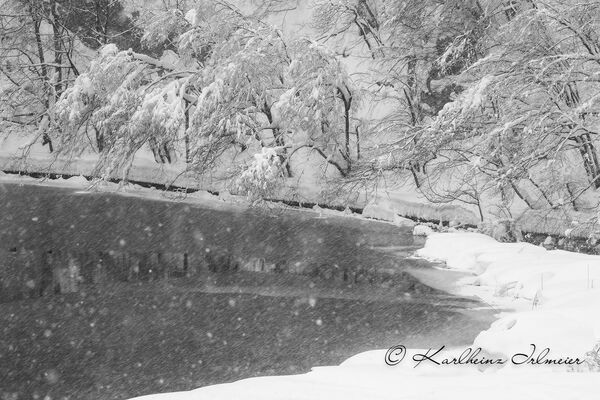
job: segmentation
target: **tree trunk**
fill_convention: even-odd
[[[600,188],[600,165],[593,141],[589,133],[586,132],[572,138],[576,143],[583,161],[584,170],[593,188],[596,189]],[[571,108],[579,107],[581,98],[578,92],[578,89],[575,83],[568,83],[558,91],[562,96],[567,106]]]
[[[577,143],[578,149],[582,158],[585,171],[589,181],[594,189],[600,188],[600,165],[595,147],[589,133],[585,133],[572,139]]]
[[[358,124],[355,128],[356,134],[356,144],[357,156],[357,160],[360,160],[360,142],[359,129]]]
[[[189,111],[189,107],[188,102],[184,100],[184,105],[185,113],[184,111],[185,129],[184,141],[185,143],[185,161],[187,165],[191,162],[190,158],[189,137],[188,131],[189,127],[189,117],[190,119]]]
[[[584,136],[584,146],[586,155],[583,161],[589,164],[589,168],[591,172],[589,177],[595,189],[600,188],[600,166],[598,160],[597,153],[594,145],[589,134],[586,133]]]
[[[41,76],[45,87],[48,80],[48,74],[43,47],[40,31],[41,20],[35,14],[34,10],[30,10],[32,16],[33,22],[34,31],[40,65]],[[46,95],[44,100],[46,108],[50,107],[49,106],[49,101]],[[46,87],[43,89],[47,89]]]
[[[345,105],[345,117],[344,115],[345,121],[345,150],[348,163],[348,168],[350,171],[350,159],[351,155],[350,150],[350,122],[349,109],[349,105]]]
[[[347,93],[338,87],[338,94],[344,105],[344,127],[345,149],[344,157],[347,164],[347,173],[351,172],[352,165],[351,161],[350,138],[350,111],[352,104],[353,99],[350,91],[347,86],[345,88]]]
[[[289,159],[286,158],[287,150],[285,146],[285,141],[281,132],[278,128],[272,127],[271,129],[276,145],[283,148],[283,155],[279,156],[281,162],[285,167],[287,177],[292,177],[291,164]],[[271,110],[269,106],[266,102],[263,105],[263,112],[267,118],[268,121],[271,126],[273,125],[273,118]]]
[[[48,87],[48,74],[43,47],[40,30],[41,20],[36,14],[36,11],[31,8],[29,10],[33,21],[33,25],[37,48],[39,61],[40,61],[40,75],[42,79],[44,87],[44,91],[47,91]],[[42,145],[48,144],[50,153],[54,152],[53,151],[53,145],[51,140],[47,132],[43,132],[42,137]],[[50,105],[48,94],[44,92],[44,104],[46,109],[48,109]]]
[[[282,135],[277,128],[273,128],[273,134],[275,138],[276,145],[283,148],[283,152],[285,154],[279,156],[281,164],[285,165],[285,169],[286,171],[287,177],[292,177],[292,173],[291,169],[290,160],[286,158],[287,150],[285,146],[285,142],[282,136]]]
[[[52,25],[53,31],[53,36],[54,52],[55,56],[54,60],[56,72],[56,76],[54,82],[54,93],[55,101],[59,98],[62,93],[62,86],[63,88],[62,79],[63,81],[62,72],[62,55],[63,51],[62,46],[62,40],[61,36],[62,34],[59,22],[58,10],[57,9],[57,4],[55,0],[51,2]]]
[[[102,33],[102,41],[105,46],[108,42],[109,28],[109,24],[111,20],[111,5],[109,1],[106,1],[105,4],[106,8],[104,25]]]
[[[420,188],[421,186],[421,184],[417,173],[417,169],[411,163],[410,170],[412,174],[416,187],[416,188]]]
[[[104,149],[104,139],[103,135],[98,129],[94,127],[95,132],[96,142],[98,149],[99,152],[101,153]]]

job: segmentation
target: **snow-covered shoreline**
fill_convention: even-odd
[[[334,206],[364,208],[366,212],[376,213],[370,218],[387,220],[393,222],[395,214],[408,218],[426,221],[443,221],[447,223],[476,226],[482,224],[474,206],[456,201],[448,203],[433,203],[428,200],[408,181],[399,186],[385,187],[367,196],[363,193],[355,199],[324,199],[322,195],[323,187],[305,178],[300,181],[290,180],[287,194],[285,189],[281,194],[280,200],[299,200],[308,203],[322,204],[326,202]],[[33,145],[27,158],[19,156],[25,143],[29,143],[32,139],[27,136],[20,137],[13,135],[0,139],[0,166],[2,170],[30,173],[79,176],[91,176],[97,161],[97,155],[87,153],[77,159],[67,159],[52,157],[38,142]],[[150,153],[145,150],[137,154],[127,178],[131,182],[143,182],[148,184],[184,187],[192,190],[218,192],[227,191],[224,179],[210,176],[201,177],[186,173],[186,165],[179,161],[172,164],[157,164]],[[565,212],[558,210],[539,209],[541,210],[521,210],[515,213],[519,229],[524,232],[531,232],[548,235],[565,236],[567,231],[571,237],[589,237],[595,228],[595,215],[588,212]],[[498,216],[486,215],[486,223],[494,223]],[[123,178],[115,174],[114,179]]]
[[[411,187],[388,189],[383,189],[366,197],[363,193],[355,199],[324,199],[321,192],[324,188],[303,177],[302,182],[290,181],[290,192],[294,192],[293,199],[284,192],[280,198],[284,200],[301,200],[302,202],[320,204],[327,203],[337,207],[347,206],[366,209],[364,215],[368,214],[370,218],[394,221],[394,213],[410,218],[431,221],[459,221],[463,224],[477,225],[478,220],[474,212],[461,204],[437,204],[428,202]],[[79,176],[91,176],[98,156],[94,154],[86,154],[76,159],[53,158],[38,142],[33,146],[27,158],[18,157],[19,151],[32,138],[26,137],[11,136],[0,139],[0,166],[3,171],[22,171],[26,174],[32,173]],[[221,192],[227,190],[225,183],[222,179],[207,176],[203,178],[185,173],[187,166],[180,161],[173,164],[160,165],[155,162],[152,155],[147,151],[139,151],[127,178],[131,181],[144,182],[148,184],[176,186],[202,191]],[[118,179],[123,177],[113,176]]]
[[[600,341],[600,256],[588,255],[557,250],[552,250],[526,243],[500,243],[485,235],[461,232],[457,233],[435,234],[429,236],[425,248],[418,251],[418,255],[431,259],[444,260],[449,268],[473,272],[471,277],[463,278],[461,294],[476,295],[501,310],[499,320],[487,331],[480,333],[474,344],[485,349],[492,354],[511,354],[520,349],[527,348],[532,342],[551,348],[554,354],[583,356]]]
[[[246,196],[233,195],[225,190],[215,194],[201,188],[193,187],[188,188],[189,192],[184,189],[180,190],[164,190],[155,188],[164,184],[148,181],[144,181],[146,187],[130,182],[119,181],[119,183],[103,181],[92,182],[82,175],[75,175],[68,178],[62,178],[59,173],[57,178],[37,178],[27,175],[7,174],[0,170],[0,183],[36,185],[63,188],[80,189],[81,193],[98,192],[162,201],[168,201],[183,202],[189,204],[199,204],[205,207],[224,209],[247,209],[254,206]],[[264,200],[263,207],[270,209],[284,209],[288,211],[316,213],[320,217],[350,217],[370,220],[375,222],[388,223],[396,226],[412,228],[416,224],[413,220],[399,216],[396,212],[385,205],[369,204],[362,209],[362,213],[355,213],[348,206],[344,211],[340,211],[340,205],[332,205],[316,204],[310,208],[311,203],[297,206],[290,205],[284,200]]]
[[[499,243],[484,234],[462,233],[436,233],[429,235],[425,247],[417,253],[426,258],[445,261],[450,269],[469,271],[472,275],[462,280],[459,293],[479,296],[498,310],[498,320],[476,338],[471,349],[482,348],[479,359],[501,359],[507,361],[502,365],[483,366],[467,362],[456,365],[437,365],[426,360],[417,366],[412,357],[427,353],[427,349],[409,349],[401,364],[389,367],[384,361],[387,350],[376,350],[357,355],[338,366],[312,368],[311,372],[302,375],[252,378],[232,383],[210,386],[191,391],[141,397],[146,400],[254,399],[481,399],[527,398],[532,399],[584,399],[598,393],[598,372],[591,372],[587,362],[580,365],[543,365],[545,360],[584,359],[600,339],[600,257],[550,250],[524,243]],[[445,349],[436,356],[435,360],[459,358],[467,349]],[[537,347],[532,357],[527,357],[532,351],[532,343]],[[542,358],[545,347],[550,352]],[[541,365],[531,364],[537,360]]]

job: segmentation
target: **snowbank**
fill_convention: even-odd
[[[500,243],[487,236],[475,233],[430,234],[425,247],[417,253],[426,258],[445,261],[448,267],[472,272],[473,276],[462,280],[464,294],[475,294],[497,307],[511,310],[500,313],[500,319],[488,330],[479,334],[474,344],[485,349],[490,353],[508,355],[526,348],[532,343],[551,348],[553,354],[563,356],[583,356],[600,341],[600,257],[557,250],[548,251],[543,247],[525,243]]]
[[[545,347],[551,348],[549,358],[567,357],[584,359],[586,352],[591,351],[600,338],[600,257],[550,250],[528,244],[499,243],[490,237],[474,233],[433,233],[428,236],[426,247],[418,252],[421,256],[446,262],[449,268],[472,272],[472,276],[462,281],[464,294],[477,294],[499,309],[499,320],[478,336],[472,348],[481,347],[483,355],[491,359],[512,360],[515,354],[529,354],[534,343],[538,356]],[[520,359],[500,365],[458,365],[438,366],[431,363],[415,367],[412,358],[427,351],[409,348],[403,362],[393,367],[384,364],[385,350],[371,351],[354,356],[339,366],[313,368],[311,372],[302,375],[254,378],[184,392],[140,397],[145,400],[266,399],[441,399],[582,399],[597,396],[600,374],[589,371],[588,363],[577,366],[517,364]],[[440,358],[458,357],[466,349],[444,349]]]
[[[413,230],[413,235],[416,236],[428,236],[434,233],[434,230],[430,227],[426,225],[420,224],[416,226],[415,226]]]
[[[377,400],[478,399],[495,400],[518,399],[538,400],[559,399],[579,400],[593,397],[592,393],[597,393],[598,383],[591,374],[563,373],[542,373],[534,375],[522,374],[517,371],[489,374],[425,375],[409,370],[400,372],[392,368],[373,368],[343,366],[320,368],[306,375],[288,376],[249,379],[228,384],[212,386],[193,391],[140,397],[145,400],[234,400],[241,399],[280,400],[284,399],[329,400],[341,399],[348,400]]]
[[[393,222],[394,218],[396,214],[392,208],[384,206],[377,204],[371,203],[364,207],[362,215],[366,218],[376,219]]]
[[[364,208],[361,215],[365,218],[373,219],[390,222],[398,226],[407,226],[411,227],[416,224],[411,220],[403,217],[398,214],[392,205],[384,203],[385,204],[369,203]]]

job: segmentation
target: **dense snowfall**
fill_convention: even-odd
[[[150,396],[146,399],[427,398],[588,398],[598,391],[597,376],[600,366],[600,257],[556,250],[555,243],[584,242],[589,253],[599,253],[600,160],[597,153],[600,98],[600,1],[464,0],[339,0],[175,1],[107,0],[65,1],[0,0],[0,184],[35,185],[114,193],[146,200],[208,205],[214,209],[239,210],[258,205],[288,213],[293,208],[272,201],[312,205],[317,218],[372,218],[404,227],[420,220],[411,233],[427,238],[425,246],[414,257],[445,265],[436,272],[444,276],[454,270],[466,275],[450,291],[457,295],[481,298],[498,319],[475,338],[472,347],[483,360],[504,360],[476,365],[413,365],[414,356],[428,351],[410,347],[399,366],[385,365],[386,348],[359,354],[336,366],[320,366],[305,374],[259,377],[182,392]],[[439,352],[439,359],[459,360],[465,348],[448,347]],[[50,342],[57,327],[44,327],[40,336]],[[44,182],[15,175],[20,173],[57,178]],[[53,385],[56,370],[39,379]],[[143,189],[135,183],[160,186],[170,190]],[[322,329],[324,317],[314,316],[314,325]],[[219,341],[210,331],[201,340]],[[514,364],[515,353],[528,361]],[[3,400],[14,395],[0,391]],[[433,287],[426,274],[420,278]]]

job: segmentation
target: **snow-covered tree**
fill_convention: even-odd
[[[173,9],[158,13],[141,40],[151,46],[166,43],[167,50],[160,59],[130,51],[120,51],[113,45],[106,46],[88,71],[79,76],[74,86],[64,93],[56,108],[57,122],[56,138],[63,153],[77,154],[89,147],[88,135],[92,133],[99,139],[94,146],[100,153],[97,172],[105,177],[118,171],[126,175],[136,153],[147,143],[160,156],[172,160],[178,151],[185,158],[189,170],[203,173],[224,163],[230,164],[236,154],[248,154],[240,166],[262,171],[252,153],[277,155],[277,164],[287,177],[293,173],[293,158],[301,148],[309,148],[345,175],[351,168],[350,136],[352,117],[358,98],[350,78],[333,53],[311,40],[287,38],[275,27],[225,1],[199,1],[189,10]]]
[[[404,148],[415,146],[414,136],[463,88],[455,77],[482,55],[480,43],[483,27],[487,24],[484,10],[479,1],[446,1],[432,0],[422,1],[348,0],[340,1],[318,0],[314,9],[314,25],[325,41],[331,41],[338,47],[344,48],[341,56],[372,57],[363,79],[363,85],[369,88],[369,101],[374,104],[380,104],[390,112],[369,122],[371,133],[378,137],[376,149],[364,149],[367,155],[353,180],[363,178],[368,182],[374,182],[372,174],[378,175],[382,170],[410,171],[419,187],[427,164],[433,157],[432,153],[422,157],[412,157],[408,152],[390,157],[385,157],[390,149]],[[388,160],[382,165],[379,160],[383,157]]]
[[[77,71],[72,61],[74,48],[73,38],[63,25],[60,10],[60,4],[55,1],[49,2],[6,0],[1,3],[3,12],[0,16],[0,32],[2,39],[0,46],[1,61],[0,70],[1,75],[0,84],[1,108],[2,120],[8,123],[2,131],[22,129],[39,125],[47,125],[47,111],[54,103]],[[44,143],[52,145],[42,129],[40,133],[44,134]]]
[[[600,172],[597,153],[598,93],[597,76],[600,72],[597,58],[600,45],[596,32],[600,9],[599,2],[523,2],[511,2],[511,12],[506,12],[497,18],[493,35],[488,35],[488,51],[485,57],[469,68],[463,75],[469,88],[443,109],[434,123],[420,133],[418,147],[424,151],[432,151],[445,160],[437,166],[442,169],[460,165],[471,165],[479,177],[493,182],[492,188],[500,192],[502,198],[518,197],[531,208],[554,208],[569,205],[578,207],[577,202],[591,189],[600,187]]]
[[[2,0],[0,5],[4,11],[0,15],[0,55],[2,59],[0,63],[0,115],[3,122],[3,133],[37,131],[40,138],[52,150],[53,145],[48,134],[47,129],[52,116],[50,111],[65,90],[88,65],[94,53],[90,48],[96,48],[110,40],[131,44],[135,35],[130,19],[123,14],[123,8],[119,0],[88,0],[77,2],[62,0],[39,1],[35,0]]]

